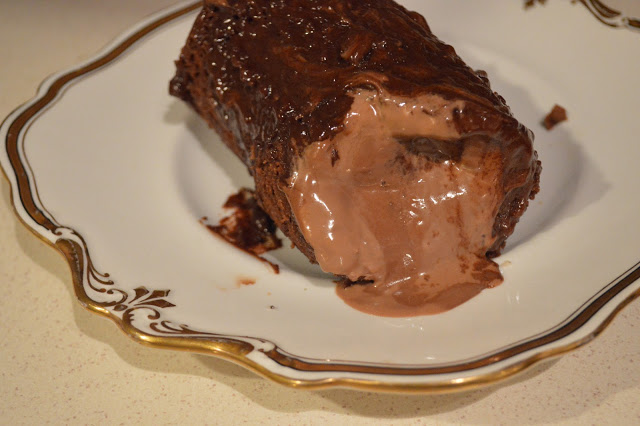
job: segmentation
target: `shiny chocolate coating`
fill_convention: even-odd
[[[207,0],[204,4],[177,62],[177,72],[170,85],[170,92],[189,103],[221,136],[223,140],[246,165],[255,179],[257,200],[278,226],[311,261],[315,261],[314,251],[300,232],[283,189],[292,175],[295,161],[310,144],[332,138],[343,130],[343,122],[352,105],[354,92],[360,89],[383,91],[391,95],[410,97],[433,94],[452,101],[464,101],[465,109],[454,114],[453,121],[462,141],[479,134],[497,145],[501,153],[502,202],[493,225],[494,243],[486,255],[496,256],[538,188],[540,165],[532,145],[533,135],[512,116],[503,98],[492,91],[484,73],[476,73],[457,56],[454,49],[432,34],[424,18],[390,0],[275,0]]]

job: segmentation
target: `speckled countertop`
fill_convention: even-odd
[[[484,389],[448,395],[387,395],[339,389],[320,391],[298,391],[274,384],[230,363],[212,357],[147,348],[133,342],[108,321],[83,310],[74,297],[68,267],[59,254],[38,240],[18,221],[12,212],[8,184],[2,181],[0,208],[0,330],[0,423],[7,424],[200,424],[255,423],[286,424],[477,424],[481,423],[514,424],[640,424],[640,304],[637,300],[621,312],[606,331],[592,343],[561,358],[541,364],[508,381]],[[14,108],[34,95],[38,85],[46,76],[87,59],[117,35],[147,15],[175,2],[171,0],[108,1],[23,0],[0,2],[0,117],[4,117]]]

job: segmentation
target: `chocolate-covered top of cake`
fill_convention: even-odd
[[[486,77],[473,71],[457,55],[454,48],[442,42],[432,33],[423,17],[389,0],[289,0],[271,1],[207,0],[194,26],[193,32],[178,64],[178,72],[171,83],[171,92],[189,102],[204,115],[213,106],[213,119],[225,127],[226,139],[236,139],[232,147],[255,176],[264,167],[283,167],[277,172],[283,186],[290,175],[291,157],[298,156],[308,144],[331,137],[341,130],[343,121],[353,101],[349,91],[358,88],[383,88],[394,95],[413,96],[422,93],[437,93],[446,98],[467,100],[466,112],[453,117],[461,135],[488,132],[502,144],[502,148],[529,151],[519,156],[505,155],[516,162],[505,166],[505,187],[517,187],[510,180],[519,179],[532,168],[532,134],[513,118],[502,97],[493,92]],[[202,76],[216,76],[208,82],[215,95],[202,101],[185,87],[195,77],[183,68],[187,62],[198,67]],[[311,259],[314,252],[298,237],[293,240]],[[512,224],[498,220],[495,225],[510,230]],[[187,57],[192,49],[206,54],[196,57]],[[492,251],[499,251],[503,242],[499,239]],[[282,140],[293,141],[285,147]]]
[[[501,97],[493,92],[483,74],[477,74],[458,57],[454,49],[434,36],[422,16],[388,0],[292,0],[270,1],[206,0],[192,39],[207,52],[202,64],[202,72],[215,71],[216,79],[210,82],[224,102],[233,102],[241,112],[254,108],[257,96],[264,111],[274,115],[269,122],[249,122],[241,132],[259,140],[264,133],[273,134],[275,129],[259,129],[268,125],[293,135],[301,149],[309,143],[330,137],[339,130],[352,101],[348,91],[355,88],[382,87],[394,94],[409,96],[427,92],[438,93],[447,98],[466,99],[474,102],[483,120],[459,118],[462,133],[473,131],[493,131],[502,124],[493,121],[511,120],[509,110]],[[190,100],[190,95],[185,91],[183,78],[179,73],[172,82],[172,93]],[[511,124],[520,131],[525,132],[514,119]],[[262,111],[250,111],[256,116]],[[489,110],[482,114],[483,107]],[[499,112],[505,116],[494,116]]]

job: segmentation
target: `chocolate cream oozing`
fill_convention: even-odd
[[[472,136],[461,139],[452,119],[464,111],[465,101],[451,101],[434,94],[405,98],[378,91],[360,90],[353,93],[353,104],[344,121],[344,130],[333,138],[311,143],[297,160],[288,187],[284,188],[296,220],[307,242],[313,247],[317,261],[323,270],[348,279],[337,287],[337,294],[354,309],[379,316],[400,317],[440,313],[461,304],[486,288],[498,285],[503,281],[497,264],[487,259],[486,253],[497,239],[491,233],[502,199],[502,161],[499,147],[486,136]]]

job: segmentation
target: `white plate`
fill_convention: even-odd
[[[429,391],[462,389],[496,381],[541,360],[580,346],[595,337],[627,302],[640,295],[640,234],[637,160],[640,156],[637,80],[640,67],[640,33],[601,24],[581,6],[558,1],[524,11],[520,2],[408,1],[402,2],[425,15],[437,35],[454,46],[470,65],[488,71],[494,87],[505,97],[518,118],[534,130],[543,169],[541,193],[532,204],[500,259],[506,282],[441,315],[401,319],[373,317],[348,308],[335,294],[333,281],[287,245],[268,256],[282,267],[278,276],[260,262],[213,237],[198,221],[204,215],[216,220],[226,197],[238,187],[252,184],[243,166],[228,152],[198,117],[166,92],[176,59],[196,13],[187,3],[154,16],[127,32],[92,60],[45,80],[36,98],[12,113],[0,128],[0,137],[7,142],[0,159],[11,186],[15,209],[22,222],[65,254],[71,267],[77,296],[84,306],[111,319],[136,340],[156,347],[185,349],[225,357],[284,384],[300,387],[349,386],[379,390]],[[569,120],[548,133],[538,123],[556,102],[568,109]],[[238,285],[243,278],[256,280],[254,285]]]

